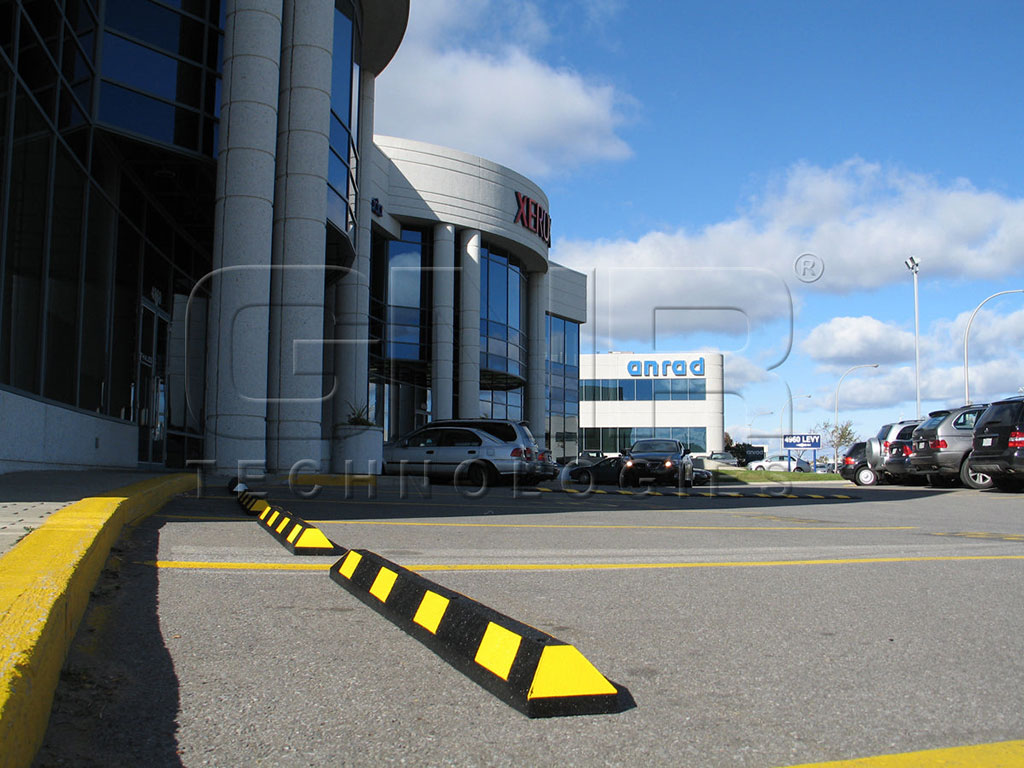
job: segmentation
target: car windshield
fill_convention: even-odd
[[[891,424],[887,424],[880,428],[880,429],[876,436],[877,439],[882,440],[886,437],[888,433],[892,426]]]
[[[934,429],[949,415],[947,411],[939,415],[933,416],[922,423],[918,428],[922,430]]]
[[[638,441],[633,445],[631,452],[679,452],[679,445],[676,441],[670,440],[644,440]]]

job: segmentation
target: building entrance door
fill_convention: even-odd
[[[138,460],[140,464],[164,464],[167,423],[167,397],[166,374],[169,315],[144,299],[140,308],[139,359],[138,385],[136,392],[137,422],[139,426],[139,453]]]

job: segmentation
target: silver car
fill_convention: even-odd
[[[476,488],[495,484],[500,480],[517,478],[522,482],[532,482],[545,474],[539,447],[525,424],[508,420],[466,419],[435,421],[396,441],[385,444],[383,454],[385,473],[410,476],[427,476],[440,479],[452,479]]]
[[[749,463],[747,467],[748,470],[788,471],[801,472],[810,472],[811,468],[809,462],[796,457],[788,457],[784,454],[775,454],[767,456],[761,460]]]

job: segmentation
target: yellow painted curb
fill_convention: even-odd
[[[195,487],[194,474],[176,474],[151,479],[73,503],[55,513],[0,558],[0,745],[0,767],[29,766],[43,740],[60,671],[99,575],[123,527],[159,510],[171,497]]]
[[[1024,765],[1024,741],[1007,741],[1003,742],[882,755],[871,757],[799,765],[791,768],[1001,768]]]

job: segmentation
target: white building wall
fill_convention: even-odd
[[[29,470],[46,469],[136,468],[138,459],[139,428],[136,424],[99,416],[0,390],[0,469],[0,473]]]
[[[587,275],[552,262],[549,265],[549,301],[552,313],[576,322],[585,323],[587,319],[586,292]]]
[[[596,427],[704,427],[707,431],[707,451],[724,451],[724,367],[722,354],[702,352],[581,354],[580,379],[639,379],[660,380],[677,377],[670,368],[665,376],[664,361],[686,360],[687,378],[705,379],[706,385],[706,399],[678,401],[668,400],[633,401],[580,401],[580,429]],[[696,359],[704,360],[704,376],[694,376],[689,366]],[[643,373],[645,361],[656,361],[658,376]],[[632,376],[629,372],[629,363],[639,363],[641,376]]]

